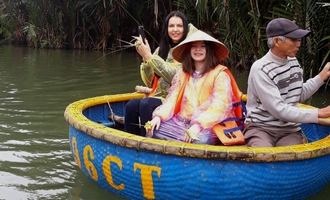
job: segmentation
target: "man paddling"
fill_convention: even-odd
[[[296,57],[295,57],[300,47],[302,38],[308,35],[310,31],[299,28],[293,21],[283,18],[277,18],[270,21],[267,26],[266,31],[268,41],[268,45],[270,49],[267,54],[260,59],[253,63],[249,74],[247,96],[247,110],[246,127],[244,132],[246,141],[248,146],[283,146],[304,143],[305,139],[299,126],[302,123],[318,123],[320,118],[325,118],[330,116],[330,106],[319,109],[304,109],[296,107],[297,103],[305,101],[309,98],[323,85],[330,75],[330,63],[328,62],[319,74],[303,83],[303,71]]]

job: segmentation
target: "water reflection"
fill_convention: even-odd
[[[69,103],[81,99],[101,95],[131,92],[136,84],[141,84],[138,67],[139,60],[135,53],[113,54],[107,57],[98,52],[88,52],[32,49],[7,46],[0,46],[0,149],[0,199],[80,199],[84,200],[95,199],[122,199],[101,189],[85,177],[74,164],[68,144],[68,126],[64,120],[63,115],[64,109]],[[311,103],[318,102],[322,105],[329,105],[329,94],[321,93]],[[237,74],[242,91],[246,91],[246,74]]]
[[[129,92],[139,81],[137,70],[135,54],[129,55],[130,60],[120,55],[110,58],[96,52],[45,50],[0,46],[0,76],[1,82],[0,89],[1,93],[0,98],[0,199],[91,199],[90,197],[95,196],[99,199],[105,199],[109,197],[109,193],[104,191],[90,183],[75,166],[68,145],[68,126],[64,121],[63,114],[65,107],[70,103],[79,99],[100,95],[123,92]],[[124,74],[128,78],[126,82],[121,81]],[[85,189],[92,186],[93,190]]]

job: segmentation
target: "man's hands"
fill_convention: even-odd
[[[322,80],[325,81],[330,77],[330,62],[327,62],[327,63],[319,74]]]
[[[325,118],[330,117],[330,106],[326,106],[328,107],[320,108],[318,112],[318,117],[321,118]]]
[[[318,110],[319,124],[330,125],[330,119],[324,119],[330,117],[330,106],[326,106],[328,107],[321,108]],[[327,63],[319,74],[322,80],[325,81],[330,77],[330,62],[327,62]]]
[[[330,126],[330,106],[326,106],[328,107],[320,108],[318,111],[318,124],[320,124]]]

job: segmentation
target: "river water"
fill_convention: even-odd
[[[20,47],[6,46],[0,46],[0,151],[0,199],[12,200],[39,199],[77,199],[85,200],[96,199],[100,200],[107,199],[123,199],[99,188],[82,174],[76,166],[71,155],[68,142],[68,125],[64,120],[63,113],[67,105],[74,101],[95,96],[128,92],[132,92],[135,84],[141,84],[138,67],[140,62],[136,53],[124,52],[106,55],[99,52],[87,52],[81,51],[32,49]],[[330,105],[330,94],[321,91],[313,99],[311,103],[318,106]],[[330,194],[330,185],[321,192],[321,193],[310,199],[326,199]],[[246,73],[237,74],[242,91],[246,91]]]

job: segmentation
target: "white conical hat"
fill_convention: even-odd
[[[209,41],[214,43],[215,45],[215,52],[217,57],[221,60],[223,60],[227,58],[229,54],[229,51],[225,45],[221,42],[204,32],[199,30],[197,30],[197,31],[187,36],[185,40],[184,40],[174,48],[172,54],[174,59],[178,61],[178,62],[182,62],[183,60],[183,54],[186,48],[189,48],[191,43],[193,42],[200,41]]]

